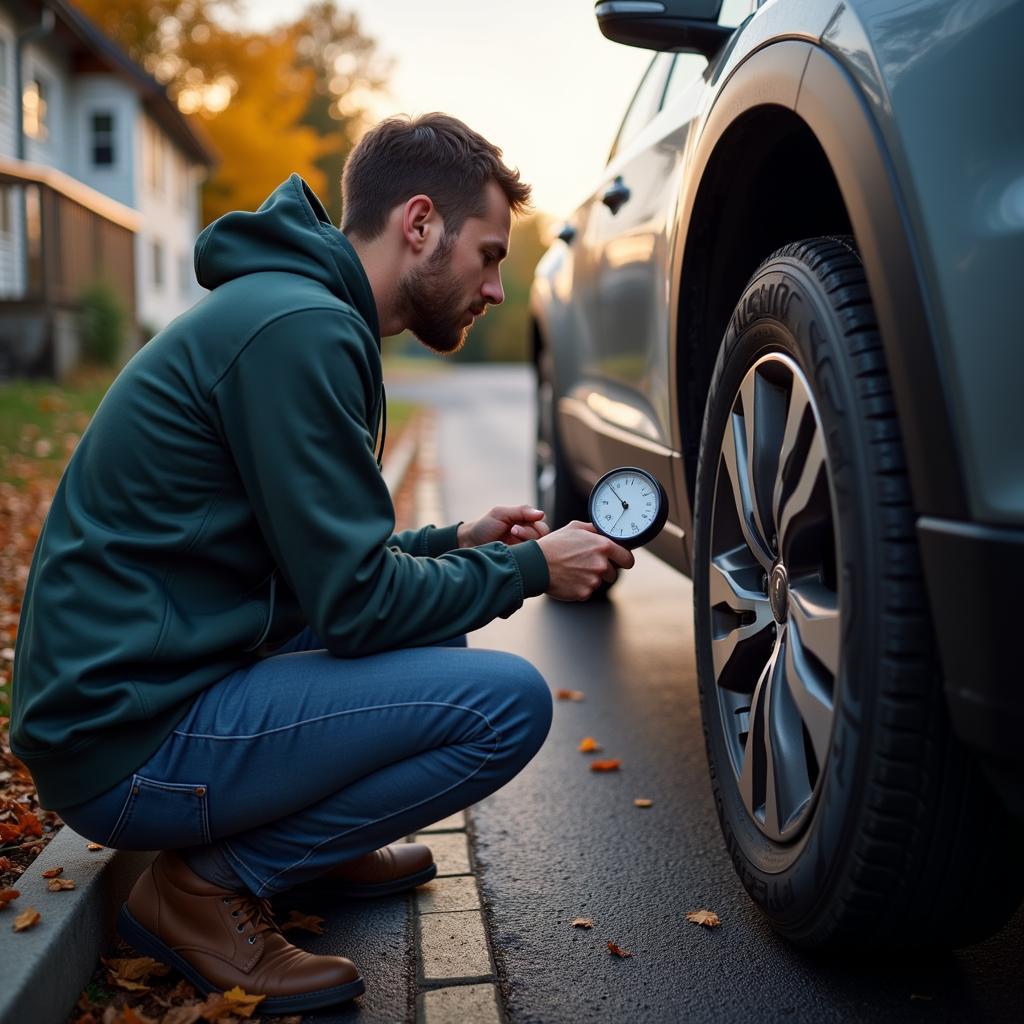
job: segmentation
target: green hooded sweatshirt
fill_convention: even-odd
[[[11,747],[32,772],[42,805],[58,811],[97,796],[130,774],[154,753],[204,689],[310,625],[335,657],[361,656],[405,646],[437,643],[511,613],[550,584],[544,554],[535,541],[458,549],[455,526],[394,533],[394,507],[375,458],[375,438],[383,404],[379,333],[374,296],[355,251],[301,177],[292,174],[255,213],[233,211],[208,226],[196,241],[197,280],[211,291],[140,350],[114,379],[64,472],[37,544],[27,583],[14,664]]]

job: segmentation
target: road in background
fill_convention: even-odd
[[[561,1022],[796,1021],[1018,1021],[1024,1018],[1024,912],[996,937],[967,951],[871,961],[823,961],[800,954],[776,937],[746,895],[726,856],[710,794],[696,692],[690,583],[642,550],[632,571],[623,574],[606,604],[574,605],[536,597],[508,620],[498,620],[470,637],[470,645],[514,651],[534,661],[552,687],[583,690],[584,701],[556,701],[551,735],[533,762],[505,788],[471,809],[478,872],[510,1024],[557,1024]],[[450,520],[475,518],[494,505],[532,501],[533,383],[529,368],[471,366],[419,378],[386,372],[387,393],[436,407],[445,504]],[[604,757],[622,758],[621,772],[596,774],[576,746],[585,735],[597,739]],[[711,931],[686,922],[686,911],[707,907],[720,915],[722,926]],[[576,916],[593,918],[592,931],[570,927]],[[621,959],[608,952],[609,939],[634,955]],[[637,796],[654,801],[648,810],[634,807]]]

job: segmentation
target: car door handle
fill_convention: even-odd
[[[602,202],[611,210],[612,214],[616,214],[623,204],[630,198],[631,194],[629,189],[623,181],[621,176],[616,176],[612,184],[605,192],[602,197]]]

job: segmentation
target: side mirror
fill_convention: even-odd
[[[595,13],[601,33],[612,41],[651,50],[700,53],[710,60],[735,30],[717,23],[723,0],[597,0]]]

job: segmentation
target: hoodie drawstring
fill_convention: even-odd
[[[382,383],[381,413],[379,417],[379,449],[376,458],[378,469],[382,469],[382,465],[386,435],[387,423],[386,400],[386,391]]]

